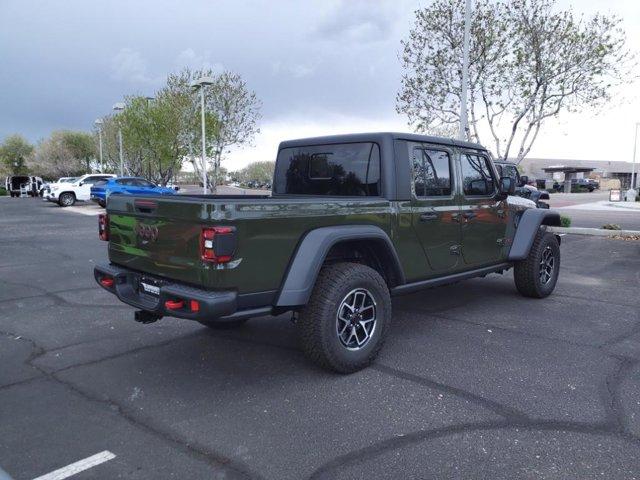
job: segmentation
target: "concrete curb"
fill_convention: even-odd
[[[567,228],[563,227],[547,226],[547,231],[560,234],[569,234],[593,236],[609,237],[620,236],[629,236],[640,237],[640,231],[628,230],[609,230],[592,228],[574,227],[569,227]]]

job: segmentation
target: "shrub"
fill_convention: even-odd
[[[6,188],[2,187],[0,187],[0,196],[6,196],[8,194]]]
[[[560,217],[562,227],[568,228],[570,227],[572,222],[570,217],[562,215],[561,214],[561,219]]]

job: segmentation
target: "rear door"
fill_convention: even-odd
[[[412,225],[421,243],[429,265],[427,271],[437,272],[454,271],[459,268],[461,233],[460,222],[460,209],[455,187],[455,171],[453,151],[441,146],[409,142],[409,153],[412,170]]]
[[[462,188],[461,217],[462,247],[462,257],[466,267],[479,267],[499,261],[503,250],[503,245],[506,233],[508,212],[506,201],[498,200],[498,179],[491,162],[486,154],[473,151],[462,151],[458,157],[460,165],[460,181]]]

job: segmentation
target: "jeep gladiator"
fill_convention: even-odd
[[[561,225],[558,212],[526,207],[531,203],[512,196],[516,186],[513,177],[498,177],[489,153],[479,144],[413,134],[377,133],[330,136],[281,142],[277,155],[272,195],[184,195],[165,197],[110,195],[106,214],[99,216],[99,237],[108,241],[109,264],[94,267],[95,281],[122,301],[137,308],[135,319],[145,323],[169,316],[194,320],[215,329],[239,326],[249,318],[293,312],[304,351],[317,364],[341,373],[353,372],[370,364],[379,352],[392,320],[391,297],[514,268],[515,287],[524,296],[542,298],[554,290],[560,267],[559,238],[546,230],[546,225]]]

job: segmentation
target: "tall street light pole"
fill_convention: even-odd
[[[103,120],[101,119],[96,119],[94,122],[98,130],[99,136],[99,147],[100,169],[100,173],[104,173],[103,154],[102,133],[102,128]]]
[[[151,170],[151,156],[149,156],[148,161],[148,178],[146,178],[150,181],[152,181]],[[155,98],[155,97],[150,96],[146,96],[145,99],[146,100],[147,114],[148,116],[148,111],[150,102],[156,99]]]
[[[462,69],[461,92],[460,116],[459,137],[460,140],[468,140],[468,130],[467,97],[469,71],[469,51],[471,12],[471,0],[466,0],[465,9],[465,17],[463,43],[463,64]]]
[[[118,132],[119,150],[120,172],[120,176],[124,176],[123,146],[121,128],[119,125]],[[125,105],[123,102],[119,102],[113,105],[113,110],[118,112],[125,109]]]
[[[208,193],[207,180],[206,150],[206,140],[205,117],[205,110],[204,87],[215,83],[215,78],[205,76],[198,79],[190,85],[194,88],[200,88],[201,106],[202,152],[202,170],[203,192],[205,195]],[[215,183],[216,179],[214,176],[214,190],[215,188]]]
[[[638,129],[640,125],[640,122],[636,122],[635,127],[634,145],[633,152],[633,157],[632,168],[630,188],[634,190],[635,190],[636,184],[636,174],[635,170],[636,158],[637,143],[638,137]]]

